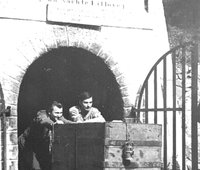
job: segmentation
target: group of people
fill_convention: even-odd
[[[30,126],[20,135],[18,139],[19,147],[19,170],[27,170],[32,169],[32,157],[33,152],[39,164],[41,170],[51,170],[51,154],[50,141],[52,128],[54,124],[80,123],[91,122],[105,122],[105,120],[101,113],[97,108],[93,107],[93,96],[88,92],[82,92],[79,96],[79,104],[70,108],[69,111],[70,121],[63,117],[63,108],[62,104],[57,101],[53,101],[48,110],[42,110],[38,111],[36,116],[33,120]]]

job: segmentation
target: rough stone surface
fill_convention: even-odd
[[[96,43],[92,43],[89,50],[93,53],[97,55],[99,54],[102,47],[98,44]]]
[[[7,118],[8,120],[8,125],[7,130],[10,131],[17,130],[17,117],[9,117]]]
[[[122,97],[122,98],[124,102],[124,107],[131,107],[132,106],[132,102],[130,100],[128,96],[126,97]]]
[[[121,88],[122,87],[127,85],[125,82],[125,78],[122,74],[122,76],[116,77],[117,81]]]

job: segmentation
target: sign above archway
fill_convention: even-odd
[[[47,13],[47,20],[51,21],[60,22],[80,24],[100,26],[124,27],[137,28],[149,28],[150,25],[149,20],[149,14],[145,11],[144,2],[142,1],[138,2],[129,0],[63,0],[62,3],[49,3]]]
[[[90,25],[100,26],[104,26],[134,28],[150,28],[149,13],[145,12],[144,3],[139,2],[137,3],[133,1],[127,0],[116,1],[110,0],[109,1],[103,0],[65,0],[62,4],[58,3],[54,4],[50,3],[47,8],[47,21],[59,22]]]
[[[0,0],[0,17],[23,19],[27,19],[44,21],[79,24],[88,25],[99,26],[122,27],[129,28],[152,29],[151,9],[148,13],[145,9],[145,1],[137,0],[90,0],[35,0],[29,1],[21,0],[14,2],[11,0],[5,0],[7,1]]]

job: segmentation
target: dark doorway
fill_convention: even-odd
[[[68,118],[68,109],[73,105],[77,104],[77,95],[84,90],[88,90],[92,92],[95,99],[94,106],[98,108],[107,121],[123,119],[123,102],[119,87],[119,86],[114,75],[101,58],[86,50],[80,48],[68,47],[62,47],[57,49],[53,49],[46,53],[41,55],[27,70],[20,87],[18,102],[18,133],[21,134],[24,129],[28,126],[38,110],[45,109],[49,103],[54,100],[60,101],[64,106],[64,116]]]

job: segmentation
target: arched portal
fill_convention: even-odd
[[[64,116],[68,117],[68,108],[77,103],[77,95],[84,90],[90,90],[93,94],[95,99],[94,102],[94,106],[98,107],[107,121],[115,119],[123,119],[123,102],[119,86],[114,75],[102,58],[101,58],[90,52],[81,48],[69,47],[61,47],[59,48],[50,50],[50,51],[41,55],[38,59],[33,62],[27,70],[21,83],[18,101],[18,133],[20,134],[27,127],[38,110],[42,109],[46,109],[47,105],[53,100],[57,100],[63,103],[64,107]]]

